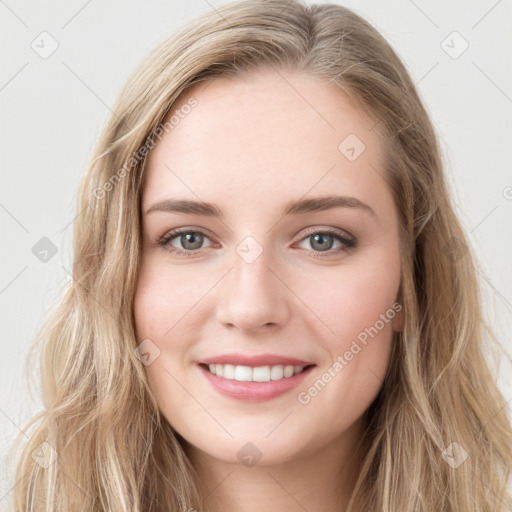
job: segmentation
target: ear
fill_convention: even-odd
[[[393,308],[396,312],[395,316],[392,321],[392,327],[395,332],[402,332],[404,328],[405,316],[405,311],[403,301],[402,287],[400,284],[400,289],[398,295],[394,304],[393,303]]]

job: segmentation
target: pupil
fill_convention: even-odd
[[[331,243],[327,245],[328,245],[327,249],[330,249],[332,245],[332,238],[330,235],[324,234],[317,234],[313,236],[313,241],[314,239],[312,246],[315,247],[315,245],[319,240],[323,240],[325,242],[326,237],[327,238],[331,238]],[[318,248],[321,249],[326,249],[326,243],[322,244],[321,242]]]
[[[184,244],[182,239],[183,246],[189,249],[195,249],[200,248],[202,241],[202,235],[198,233],[190,233],[183,235],[185,242]],[[187,247],[187,243],[188,243],[191,242],[193,246],[193,247]],[[194,238],[196,238],[197,236],[197,239],[194,246]]]

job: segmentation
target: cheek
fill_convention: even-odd
[[[375,336],[374,327],[385,337],[389,338],[393,330],[392,321],[396,314],[393,306],[396,302],[400,280],[400,259],[398,251],[383,248],[382,250],[370,250],[362,257],[354,260],[349,264],[330,269],[321,276],[308,277],[301,282],[302,295],[307,298],[307,304],[327,326],[322,337],[328,344],[327,348],[332,354],[347,350],[352,340],[359,338],[363,340],[370,330]]]
[[[201,324],[200,318],[203,311],[198,303],[212,285],[208,280],[197,279],[197,271],[193,274],[169,268],[161,258],[153,258],[146,256],[141,264],[134,300],[134,314],[138,344],[147,339],[152,340],[148,346],[158,354],[154,361],[144,366],[150,386],[158,398],[159,403],[164,404],[171,408],[170,402],[186,400],[187,396],[181,385],[187,388],[189,376],[184,370],[189,362],[188,352],[189,346],[199,335],[197,330]],[[168,389],[173,388],[176,392],[172,400],[165,396]]]
[[[297,401],[301,404],[303,419],[312,423],[311,430],[322,433],[326,438],[346,429],[365,412],[377,395],[382,385],[389,363],[393,340],[392,322],[397,312],[392,308],[398,291],[400,276],[400,267],[387,264],[384,268],[380,265],[366,265],[358,271],[354,267],[344,272],[338,270],[336,278],[330,281],[330,286],[316,291],[315,305],[322,311],[318,316],[325,320],[335,335],[324,329],[325,336],[318,338],[328,357],[321,369],[298,390]]]
[[[143,265],[140,273],[134,300],[134,314],[138,338],[139,342],[146,338],[151,338],[157,335],[161,336],[164,331],[167,318],[165,314],[166,309],[166,302],[170,298],[164,296],[165,287],[156,279],[152,276],[152,272],[146,270]]]
[[[172,339],[172,333],[187,324],[188,315],[193,309],[200,297],[207,292],[208,283],[197,279],[197,274],[193,275],[173,268],[169,268],[161,258],[145,257],[141,265],[134,302],[134,314],[138,337],[140,340],[151,335],[163,342]]]
[[[178,314],[184,305],[175,299],[176,287],[172,287],[162,268],[142,264],[134,300],[134,315],[138,342],[145,340],[151,340],[147,346],[152,354],[158,354],[151,363],[144,366],[149,386],[155,397],[160,409],[167,418],[181,418],[180,410],[191,406],[190,401],[177,381],[187,388],[187,375],[179,371],[183,353],[177,341],[181,337],[174,335],[173,327],[182,315]]]

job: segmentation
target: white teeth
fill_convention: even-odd
[[[235,379],[235,367],[234,365],[226,364],[227,365],[222,365],[224,366],[223,373],[223,377],[229,379]]]
[[[284,377],[286,378],[291,377],[294,373],[294,366],[285,366],[284,369]]]
[[[242,366],[215,364],[210,364],[208,367],[211,373],[231,380],[244,381],[265,382],[287,378],[302,372],[305,366],[286,366],[280,365],[256,367]]]
[[[271,380],[279,380],[283,378],[284,374],[283,372],[284,368],[281,364],[276,366],[272,366],[270,370],[270,376]]]
[[[251,381],[252,379],[252,369],[251,367],[243,366],[236,366],[235,369],[235,380],[240,381]],[[217,365],[217,370],[220,366],[222,365]]]
[[[270,368],[269,366],[265,366],[263,367],[257,367],[253,368],[252,373],[252,380],[254,381],[261,382],[265,382],[270,381]]]

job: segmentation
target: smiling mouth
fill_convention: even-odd
[[[314,364],[303,366],[281,365],[263,366],[255,367],[227,364],[207,364],[201,363],[200,365],[214,375],[230,380],[242,382],[264,382],[284,380],[304,372],[308,368],[315,366]]]

